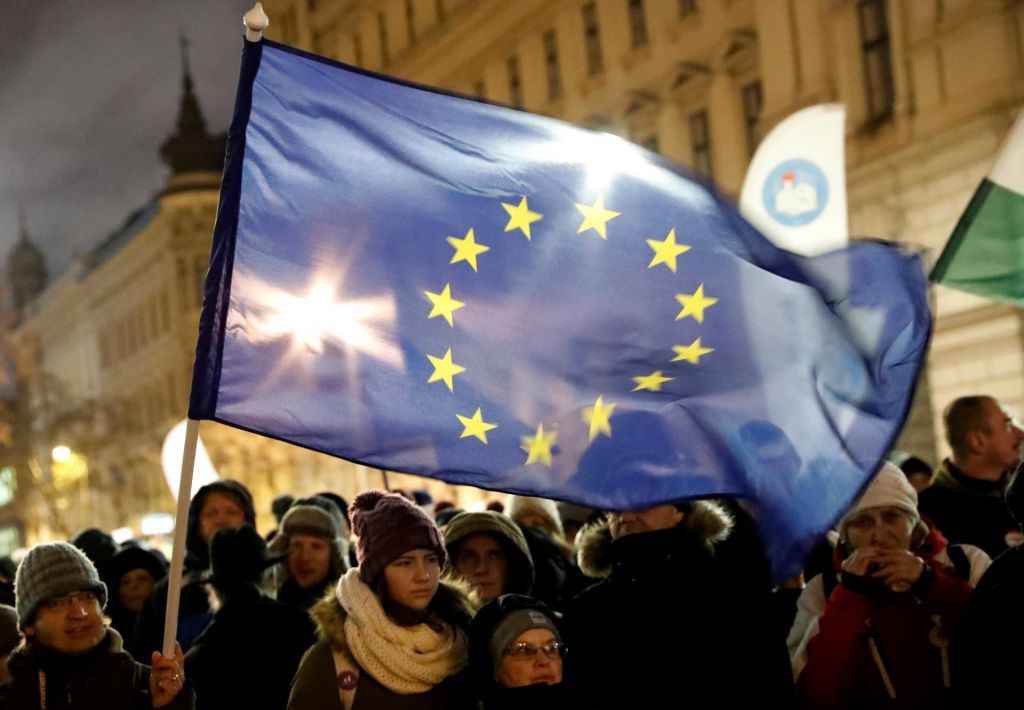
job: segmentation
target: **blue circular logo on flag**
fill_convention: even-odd
[[[828,181],[824,173],[816,164],[804,159],[790,159],[779,164],[768,176],[764,184],[762,194],[765,210],[776,222],[789,227],[801,226],[811,223],[822,214],[828,202],[829,194]]]

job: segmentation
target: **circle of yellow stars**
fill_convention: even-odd
[[[649,238],[644,240],[653,253],[647,269],[662,266],[677,274],[679,258],[693,247],[677,241],[676,228],[671,228],[663,239]],[[598,195],[592,204],[573,203],[582,216],[577,235],[593,231],[602,240],[608,241],[608,224],[622,213],[605,207],[603,195]],[[557,431],[546,431],[541,421],[532,435],[520,437],[521,448],[526,454],[525,465],[539,464],[551,467]],[[490,246],[477,241],[474,229],[470,226],[463,237],[447,236],[446,240],[453,250],[450,265],[465,262],[474,273],[479,273],[478,258],[490,250]],[[541,221],[545,215],[530,209],[527,196],[522,196],[518,203],[500,203],[508,218],[503,232],[517,232],[532,242],[532,226]],[[600,436],[612,437],[611,418],[618,404],[604,401],[604,395],[598,395],[591,406],[582,407],[581,419],[589,428],[589,442]],[[451,283],[447,282],[439,292],[423,291],[431,306],[427,319],[443,318],[451,329],[455,327],[455,313],[468,305],[453,296]],[[719,301],[705,292],[705,284],[701,283],[692,293],[676,293],[675,298],[681,308],[674,320],[691,318],[703,325],[706,310]],[[434,369],[427,383],[441,382],[454,394],[456,376],[466,373],[467,368],[455,362],[452,349],[448,348],[443,355],[425,354]],[[486,421],[480,406],[471,415],[460,413],[454,414],[463,428],[459,439],[474,438],[485,445],[489,443],[487,433],[498,428],[498,424]],[[698,366],[702,357],[714,352],[714,348],[704,346],[698,337],[687,345],[675,345],[670,363],[682,362]],[[647,374],[633,377],[633,391],[661,392],[663,384],[675,380],[660,369]]]

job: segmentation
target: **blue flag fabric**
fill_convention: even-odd
[[[775,248],[716,193],[668,162],[618,138],[545,118],[388,79],[265,41],[246,46],[197,348],[190,413],[368,465],[490,489],[562,499],[602,509],[638,508],[685,498],[736,495],[755,507],[777,576],[799,570],[806,549],[852,501],[887,452],[905,417],[931,328],[921,259],[881,243],[856,243],[843,251],[807,260]]]

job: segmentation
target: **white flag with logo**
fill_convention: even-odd
[[[845,107],[841,104],[820,104],[796,112],[777,125],[759,145],[746,175],[740,197],[740,212],[780,248],[804,255],[816,255],[843,247],[848,241],[848,224],[845,179]]]

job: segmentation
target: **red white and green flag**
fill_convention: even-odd
[[[1024,111],[1022,111],[1011,130],[993,167],[976,191],[954,230],[932,273],[932,280],[949,287],[1024,308]]]

